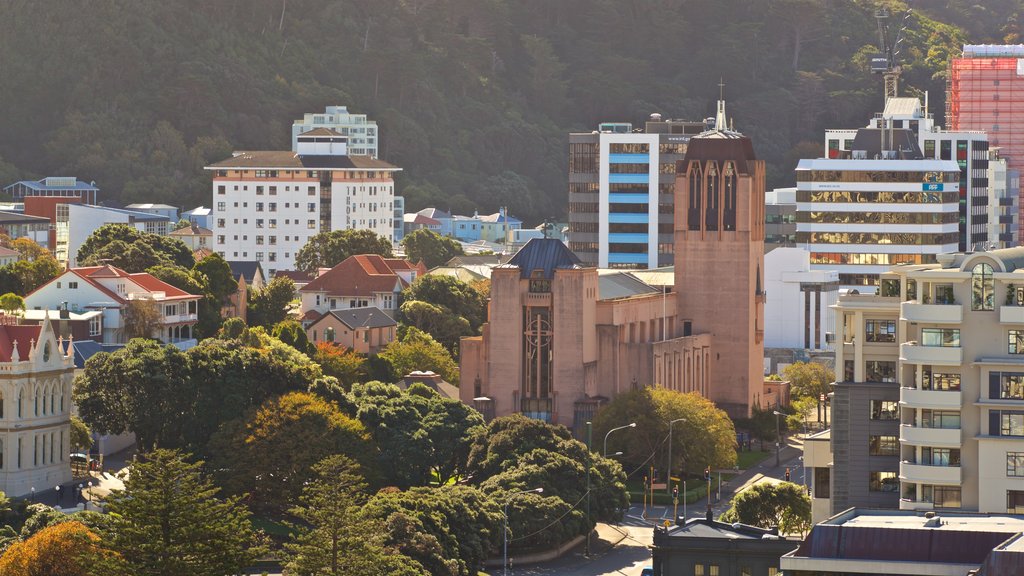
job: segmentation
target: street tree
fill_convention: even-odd
[[[392,245],[390,240],[366,229],[344,229],[318,233],[310,238],[306,244],[296,254],[296,268],[307,273],[315,273],[318,268],[331,268],[350,257],[354,255],[367,254],[376,254],[388,258],[392,257]]]
[[[393,377],[399,378],[413,371],[432,371],[438,374],[446,381],[458,385],[459,379],[458,366],[447,349],[428,334],[414,327],[408,327],[402,339],[393,341],[379,353],[378,357],[389,364]]]
[[[734,425],[727,415],[710,401],[696,393],[683,393],[659,387],[644,387],[618,395],[599,411],[593,422],[592,438],[601,444],[594,448],[603,450],[603,438],[613,428],[635,422],[636,429],[621,430],[608,437],[608,452],[623,451],[624,455],[620,459],[631,467],[641,466],[651,453],[655,453],[654,466],[664,475],[663,467],[667,464],[669,422],[683,418],[673,425],[672,471],[703,471],[705,467],[720,468],[733,468],[736,464],[736,442]]]
[[[111,517],[109,531],[102,536],[111,548],[122,556],[129,565],[129,572],[150,576],[215,575],[238,574],[253,561],[260,551],[255,544],[248,510],[235,498],[217,498],[218,489],[201,472],[202,462],[191,462],[187,456],[173,450],[157,449],[133,461],[122,490],[115,490],[107,497],[106,505]]]
[[[81,266],[98,265],[106,262],[130,272],[141,272],[153,266],[164,264],[191,268],[194,263],[192,252],[183,242],[173,237],[144,232],[126,224],[111,223],[103,225],[92,233],[80,247],[76,258]]]
[[[51,252],[28,237],[22,237],[10,241],[5,247],[11,248],[19,253],[19,259],[31,261],[41,258],[52,257]]]
[[[72,415],[70,419],[70,443],[73,450],[87,451],[92,447],[93,443],[92,434],[88,426],[77,415]]]
[[[253,326],[261,326],[269,329],[286,318],[292,301],[295,297],[295,288],[292,280],[285,277],[276,277],[262,289],[249,292],[248,303],[248,325]]]
[[[829,393],[831,383],[835,381],[835,374],[829,367],[817,362],[795,362],[784,369],[784,377],[791,382],[793,395],[797,397],[812,397],[818,399],[818,421],[821,422],[821,397]]]
[[[124,331],[128,339],[140,338],[145,339],[154,338],[163,319],[160,308],[156,301],[151,299],[135,299],[127,301],[123,315]]]
[[[802,486],[786,482],[778,483],[760,482],[733,497],[732,506],[720,517],[723,522],[739,522],[765,528],[778,527],[782,534],[804,534],[811,526],[811,501]]]
[[[249,493],[256,506],[271,510],[283,510],[298,497],[305,482],[311,478],[311,466],[329,455],[343,454],[354,460],[368,473],[373,470],[375,451],[370,436],[362,423],[342,413],[337,406],[317,396],[303,392],[294,392],[270,399],[241,418],[224,424],[210,442],[211,462],[219,472],[220,484],[235,494]]]
[[[193,272],[201,273],[207,280],[206,293],[215,299],[222,306],[238,289],[238,284],[232,273],[229,264],[217,253],[212,253],[194,264],[192,268]]]
[[[460,244],[455,240],[441,235],[431,230],[425,229],[418,229],[404,237],[401,243],[405,250],[406,258],[413,262],[423,262],[428,269],[439,266],[456,256],[463,255],[463,250]]]

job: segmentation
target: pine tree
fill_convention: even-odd
[[[133,463],[123,491],[114,491],[106,502],[112,521],[104,540],[130,564],[133,573],[142,576],[222,576],[238,573],[252,562],[259,551],[252,546],[253,538],[248,511],[233,498],[221,500],[216,497],[218,489],[200,473],[202,462],[189,462],[186,456],[177,451],[157,449]]]

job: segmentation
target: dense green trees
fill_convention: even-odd
[[[105,501],[112,522],[105,536],[110,547],[119,553],[129,566],[128,573],[162,576],[236,574],[251,563],[259,552],[255,544],[247,510],[234,498],[221,499],[217,497],[218,490],[201,472],[201,463],[191,462],[181,454],[170,450],[159,449],[150,452],[133,463],[123,491],[114,491]]]
[[[428,269],[440,266],[455,256],[462,255],[463,251],[461,246],[456,240],[441,235],[431,230],[425,229],[420,229],[414,231],[402,239],[401,243],[405,250],[406,258],[411,261],[417,263],[422,261]]]
[[[344,103],[380,122],[380,157],[403,168],[397,185],[411,211],[431,204],[462,213],[491,212],[504,205],[529,222],[566,213],[566,134],[571,130],[591,131],[600,121],[623,120],[639,125],[652,111],[676,118],[701,119],[713,113],[719,78],[723,77],[736,127],[753,136],[759,156],[768,160],[770,187],[792,183],[793,151],[806,142],[818,143],[824,127],[860,127],[881,105],[881,79],[868,73],[864,55],[876,52],[875,2],[807,0],[723,3],[710,0],[628,3],[613,0],[509,1],[443,0],[432,2],[310,0],[299,10],[276,0],[245,3],[100,3],[68,10],[58,5],[10,4],[0,25],[0,67],[8,76],[0,95],[8,110],[0,122],[0,173],[5,183],[29,174],[69,173],[98,182],[105,200],[197,204],[209,201],[209,176],[201,166],[228,157],[232,149],[288,149],[290,121],[329,103]],[[918,3],[903,48],[905,94],[930,91],[932,112],[942,114],[946,60],[964,42],[1018,42],[1020,0],[959,1]],[[53,38],[44,48],[37,45],[39,36]],[[904,4],[891,4],[897,15]]]
[[[707,465],[716,468],[733,467],[736,463],[736,441],[733,423],[725,413],[708,400],[695,393],[681,393],[658,387],[645,387],[619,394],[599,412],[593,423],[593,438],[602,445],[594,447],[602,451],[604,436],[612,428],[636,422],[636,428],[617,432],[608,438],[608,452],[623,451],[622,461],[634,467],[641,465],[648,454],[657,453],[652,465],[662,471],[667,462],[667,441],[670,422],[680,418],[686,419],[672,426],[673,438],[672,468],[675,473],[681,469],[693,472],[702,471]]]
[[[163,265],[176,265],[190,270],[195,262],[191,250],[181,241],[172,237],[142,232],[131,226],[124,224],[105,224],[92,233],[81,246],[76,257],[80,266],[100,265],[105,262],[130,272],[142,272],[151,267]]]
[[[286,318],[292,301],[295,297],[295,288],[294,283],[291,279],[284,277],[275,277],[263,289],[250,291],[248,298],[248,325],[253,326],[261,326],[269,329]]]
[[[410,326],[406,330],[404,335],[400,340],[396,339],[378,354],[379,358],[387,362],[391,370],[391,376],[396,379],[400,378],[413,371],[432,371],[442,376],[446,381],[458,385],[459,381],[458,366],[448,351],[438,342],[428,334],[415,327]]]
[[[477,334],[481,325],[486,319],[487,294],[481,292],[473,286],[453,277],[444,275],[427,275],[419,278],[402,292],[403,303],[400,308],[399,320],[408,326],[413,326],[429,334],[446,348],[454,355],[458,355],[458,344],[461,337]]]
[[[351,256],[361,254],[375,254],[387,257],[392,257],[392,249],[391,242],[369,230],[345,229],[319,233],[311,237],[305,245],[296,254],[296,268],[309,273],[315,273],[318,268],[331,268]]]
[[[727,522],[740,522],[764,528],[778,527],[782,534],[803,534],[811,527],[811,501],[802,486],[786,482],[779,483],[761,482],[741,492],[734,497],[731,508],[722,515],[721,520]]]

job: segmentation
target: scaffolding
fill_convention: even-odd
[[[1010,46],[981,45],[964,47],[964,57],[953,59],[947,83],[946,120],[951,130],[982,130],[988,133],[989,146],[1001,148],[1002,156],[1006,158],[1009,169],[1024,170],[1024,45]],[[1020,216],[1024,217],[1024,202],[1017,202],[1022,211]]]

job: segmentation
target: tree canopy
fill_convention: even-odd
[[[407,259],[413,262],[423,262],[428,269],[439,266],[454,257],[463,254],[462,246],[455,240],[441,235],[431,230],[425,229],[420,229],[412,232],[402,239],[401,244],[404,247]]]
[[[739,522],[765,528],[778,527],[782,534],[804,534],[811,526],[811,501],[802,486],[786,482],[778,483],[760,482],[737,494],[733,499],[731,508],[722,515],[721,520],[727,522]]]
[[[400,378],[413,371],[432,371],[440,375],[444,380],[457,385],[459,381],[458,366],[447,349],[428,334],[414,327],[409,327],[402,338],[393,341],[379,353],[378,357],[388,363],[395,378]]]
[[[140,231],[130,225],[114,223],[105,224],[93,232],[79,248],[75,261],[81,266],[99,265],[105,262],[129,272],[142,272],[151,267],[163,265],[175,265],[190,269],[194,263],[192,253],[186,244],[175,238]]]
[[[413,326],[429,334],[454,355],[458,355],[458,345],[461,337],[477,334],[481,326],[486,319],[488,295],[479,291],[476,287],[451,276],[429,274],[418,278],[402,292],[403,303],[400,308],[399,320],[409,326]]]
[[[375,254],[385,257],[392,257],[392,242],[368,229],[345,229],[318,233],[311,237],[308,241],[296,254],[295,266],[299,270],[314,274],[318,268],[331,268],[353,255],[366,254]]]
[[[270,328],[286,319],[292,301],[295,297],[295,288],[294,283],[291,279],[284,277],[274,277],[263,289],[250,291],[248,298],[248,325],[253,326],[260,326]]]

